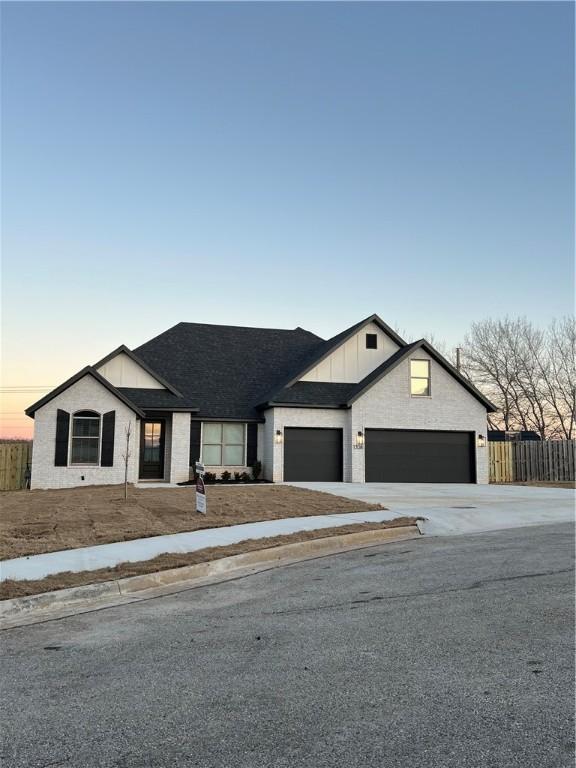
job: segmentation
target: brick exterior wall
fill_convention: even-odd
[[[410,397],[410,361],[406,359],[355,402],[351,410],[351,435],[367,428],[382,428],[469,431],[487,436],[487,415],[485,407],[437,363],[420,350],[414,354],[414,359],[429,359],[431,363],[431,397]],[[488,448],[476,448],[477,483],[488,483]],[[352,467],[351,478],[353,482],[364,482],[364,462],[365,450],[353,449],[352,454]]]
[[[132,429],[128,478],[130,482],[135,482],[137,478],[139,455],[139,425],[135,414],[103,386],[88,374],[49,402],[35,413],[34,435],[31,483],[31,488],[61,488],[99,484],[118,484],[124,482],[124,466],[122,456],[125,450],[125,432],[127,425],[131,424]],[[111,410],[115,410],[114,466],[110,467],[72,465],[60,467],[54,466],[56,427],[56,415],[59,408],[72,414],[81,410],[92,410],[102,414]]]
[[[265,423],[259,425],[257,455],[263,466],[262,477],[275,482],[283,482],[284,442],[275,443],[275,432],[288,427],[331,427],[343,429],[343,477],[345,482],[364,482],[365,449],[353,449],[353,436],[359,431],[374,428],[414,429],[467,431],[486,435],[487,421],[485,408],[439,365],[420,350],[413,355],[417,359],[431,359],[431,398],[415,398],[410,396],[410,360],[404,361],[356,401],[349,410],[293,407],[268,408],[264,413]],[[86,376],[36,412],[31,488],[61,488],[95,484],[118,484],[124,481],[123,453],[125,448],[125,430],[128,423],[132,425],[131,450],[128,479],[131,483],[138,480],[140,422],[133,412],[91,376]],[[111,410],[116,412],[114,458],[114,467],[86,466],[55,467],[54,463],[56,424],[56,414],[59,407],[72,414],[80,410],[93,410],[101,414]],[[165,478],[175,483],[189,480],[190,413],[172,413],[170,429],[166,431]],[[488,483],[488,448],[476,448],[477,483]],[[249,467],[206,467],[218,474],[225,470],[251,472]]]
[[[262,450],[265,478],[277,482],[283,482],[284,443],[278,444],[273,440],[277,429],[283,432],[284,427],[343,427],[343,477],[345,482],[365,482],[365,449],[353,448],[353,439],[357,432],[372,428],[381,428],[466,431],[474,433],[475,437],[487,434],[487,416],[485,407],[427,354],[416,352],[414,359],[429,359],[431,364],[431,398],[419,398],[410,396],[410,360],[404,361],[370,389],[347,410],[278,407],[267,409],[264,414],[266,421],[263,427],[263,441]],[[488,447],[476,448],[476,474],[478,483],[488,483]]]
[[[349,411],[336,409],[298,408],[275,407],[266,410],[264,414],[266,419],[264,426],[264,477],[275,482],[283,482],[284,446],[284,441],[278,445],[273,439],[278,428],[283,434],[284,427],[331,427],[343,429],[344,452],[343,461],[343,476],[345,481],[349,481],[351,454],[349,448],[351,444],[349,426],[350,422]]]
[[[122,457],[125,452],[126,436],[126,427],[130,424],[132,428],[128,474],[128,482],[133,483],[138,482],[140,453],[140,422],[136,414],[91,376],[87,375],[52,400],[36,412],[35,417],[31,488],[62,488],[101,484],[119,484],[124,482],[124,462]],[[72,465],[60,467],[54,466],[56,427],[56,415],[59,408],[71,414],[81,410],[92,410],[101,414],[115,410],[114,463],[112,467]],[[187,481],[189,477],[190,413],[167,414],[166,422],[165,465],[164,478],[172,483]]]
[[[190,459],[190,413],[178,413],[174,412],[172,416],[171,454],[169,480],[173,483],[185,482],[189,480],[190,476],[190,471],[189,467]]]

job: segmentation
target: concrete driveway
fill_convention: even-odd
[[[520,486],[445,484],[362,483],[343,483],[299,482],[294,485],[372,503],[379,503],[400,515],[409,513],[427,518],[420,528],[423,533],[433,535],[453,535],[549,523],[569,522],[574,520],[575,492],[569,489]]]

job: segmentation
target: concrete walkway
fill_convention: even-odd
[[[365,522],[380,522],[401,516],[388,510],[364,512],[290,518],[222,527],[107,544],[77,549],[73,549],[17,558],[0,562],[0,580],[40,579],[46,576],[67,571],[77,572],[115,566],[120,563],[148,560],[165,553],[187,553],[210,547],[226,546],[250,539],[258,539]]]
[[[426,517],[426,521],[418,526],[425,535],[454,535],[527,526],[574,521],[575,492],[569,489],[506,485],[417,484],[391,483],[336,483],[305,482],[289,484],[370,503],[379,503],[390,509],[396,516],[409,515]]]

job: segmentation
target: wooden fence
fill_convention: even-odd
[[[5,443],[0,443],[0,490],[18,490],[26,487],[26,483],[27,469],[31,467],[32,451],[32,442],[10,442]]]
[[[576,440],[549,440],[544,441],[492,442],[488,443],[489,451],[490,482],[525,482],[536,481],[547,482],[574,482],[576,478],[575,473],[575,460]]]

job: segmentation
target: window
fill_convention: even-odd
[[[366,348],[369,349],[377,349],[377,334],[367,333],[366,336]]]
[[[421,397],[430,396],[430,360],[411,360],[410,363],[411,385],[411,395],[414,396]]]
[[[236,423],[203,423],[203,438],[202,459],[204,464],[210,466],[243,466],[245,459],[245,425]]]
[[[92,411],[79,411],[73,415],[72,424],[71,453],[70,464],[87,464],[98,465],[100,452],[100,415]]]

